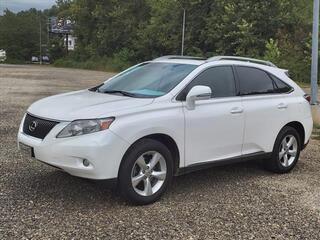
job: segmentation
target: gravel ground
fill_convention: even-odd
[[[313,140],[302,154],[300,162],[292,173],[285,175],[276,175],[263,170],[259,164],[255,162],[238,164],[206,170],[175,178],[171,188],[160,201],[152,205],[140,207],[129,205],[120,198],[109,184],[103,181],[98,182],[77,178],[28,158],[22,157],[17,150],[16,136],[21,118],[29,105],[36,100],[52,94],[81,89],[95,85],[112,74],[102,72],[51,68],[52,67],[0,65],[0,150],[0,239],[225,239],[320,239],[320,142]]]

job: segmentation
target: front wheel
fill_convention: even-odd
[[[132,146],[126,154],[121,165],[119,173],[119,181],[120,189],[125,198],[131,202],[141,205],[144,204],[148,204],[154,202],[160,198],[167,188],[173,176],[173,163],[171,154],[167,147],[160,142],[150,139],[143,139]]]
[[[301,145],[301,141],[300,137],[298,133],[294,128],[287,126],[282,129],[279,134],[276,140],[273,151],[272,159],[267,162],[267,167],[272,171],[278,173],[287,173],[291,171],[296,165],[300,155]]]

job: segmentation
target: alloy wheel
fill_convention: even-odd
[[[297,154],[298,152],[298,143],[296,137],[292,135],[287,135],[282,141],[280,145],[279,155],[279,159],[282,166],[286,168],[290,167],[294,162]]]
[[[165,159],[159,152],[155,151],[148,151],[140,156],[135,162],[131,174],[131,179],[132,185],[136,193],[142,196],[150,196],[158,192],[164,183],[167,175],[167,167]]]

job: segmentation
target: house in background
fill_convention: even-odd
[[[0,49],[0,62],[2,62],[6,61],[6,51],[2,49]]]
[[[77,38],[71,35],[68,35],[68,50],[73,51],[75,50],[76,39]],[[64,37],[64,47],[66,44],[66,37]]]

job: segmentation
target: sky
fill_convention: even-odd
[[[26,10],[31,8],[44,9],[49,8],[53,5],[55,4],[55,0],[0,0],[0,14],[2,13],[4,9],[8,8],[10,10],[14,12],[18,12],[22,10]]]

